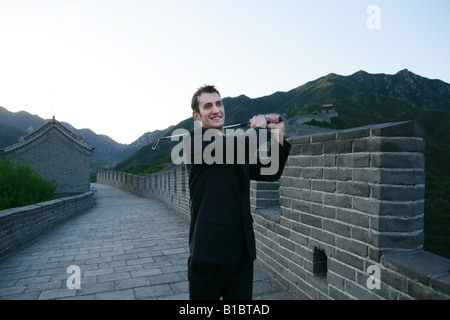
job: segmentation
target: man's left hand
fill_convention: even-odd
[[[272,130],[276,129],[276,130],[272,132],[273,137],[282,145],[283,145],[284,135],[284,123],[282,120],[280,123],[279,118],[280,116],[277,114],[270,114],[266,115],[267,124],[266,129]],[[273,134],[276,133],[278,134]]]

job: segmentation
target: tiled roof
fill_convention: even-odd
[[[90,145],[83,141],[82,141],[80,137],[68,129],[60,123],[54,119],[48,122],[43,126],[37,130],[26,136],[22,138],[18,143],[11,146],[0,149],[1,153],[6,154],[15,151],[28,145],[39,139],[43,136],[48,132],[54,129],[58,130],[61,134],[80,147],[94,153],[95,147]]]

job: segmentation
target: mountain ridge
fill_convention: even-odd
[[[300,116],[318,114],[323,104],[335,104],[339,117],[333,119],[328,127],[334,129],[342,129],[384,122],[392,122],[410,120],[420,121],[432,115],[433,111],[450,112],[450,85],[440,80],[421,77],[404,68],[392,75],[382,73],[376,74],[371,74],[361,70],[347,76],[342,76],[335,73],[331,73],[285,92],[278,91],[270,95],[252,99],[243,94],[234,98],[230,97],[222,98],[226,109],[226,124],[239,123],[245,122],[256,114],[275,112],[283,115],[290,119]],[[139,173],[138,168],[132,169],[133,163],[140,168],[156,164],[162,165],[162,161],[168,161],[168,141],[162,141],[156,152],[147,147],[119,163],[114,169],[128,171],[132,173]],[[192,129],[193,119],[188,118],[175,125],[171,129],[181,128]],[[170,134],[170,130],[166,130],[165,134]]]
[[[98,134],[87,128],[78,129],[66,122],[60,122],[66,127],[73,132],[81,136],[84,141],[97,147],[92,157],[111,161],[125,157],[131,154],[143,146],[149,143],[160,136],[162,130],[157,130],[145,133],[131,144],[124,144],[116,142],[115,140],[104,134]],[[44,125],[51,119],[43,119],[37,115],[33,115],[25,111],[12,112],[1,106],[0,107],[0,149],[14,144],[18,142],[20,138],[26,136]]]

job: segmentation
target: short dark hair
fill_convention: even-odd
[[[192,110],[198,113],[200,113],[199,108],[199,104],[198,97],[203,93],[217,93],[220,95],[219,91],[216,89],[214,85],[205,85],[201,87],[195,92],[195,93],[192,98],[191,105]]]

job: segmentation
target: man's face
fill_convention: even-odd
[[[221,130],[223,129],[225,118],[225,112],[223,104],[220,96],[217,92],[211,93],[205,93],[205,92],[198,96],[199,108],[200,113],[193,111],[193,116],[195,120],[199,121],[202,127],[209,129],[214,128]]]

